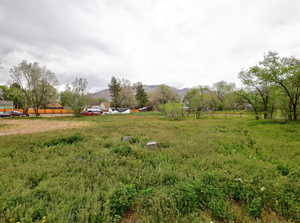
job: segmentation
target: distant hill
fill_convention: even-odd
[[[103,89],[105,90],[102,90],[92,94],[89,94],[93,97],[98,98],[103,98],[107,100],[109,100],[111,99],[109,90],[107,89]],[[180,89],[174,87],[168,86],[171,88],[181,97],[183,97],[190,88],[186,88]],[[160,85],[143,85],[144,88],[147,93],[149,93],[155,89],[155,88],[159,86]]]

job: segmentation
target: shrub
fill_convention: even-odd
[[[282,165],[278,165],[276,168],[279,173],[283,176],[287,176],[289,173],[289,168],[286,166]]]
[[[138,193],[138,191],[135,185],[130,184],[128,185],[123,185],[114,191],[112,193],[109,197],[107,206],[108,204],[109,213],[113,220],[114,221],[118,221],[126,211],[129,211],[134,200],[134,199]]]
[[[46,212],[45,208],[41,207],[40,207],[36,209],[35,209],[32,214],[31,217],[33,221],[41,220],[42,218],[46,216]]]
[[[105,142],[103,145],[104,148],[109,148],[113,146],[113,143],[111,142]]]
[[[119,145],[121,146],[116,146],[111,149],[111,153],[112,152],[119,155],[123,156],[127,156],[133,153],[133,151],[131,147],[129,146],[123,145]]]
[[[138,137],[133,137],[129,139],[129,143],[133,144],[140,143],[140,138]]]
[[[170,120],[183,120],[185,117],[185,113],[183,107],[183,105],[178,103],[168,103],[166,104],[160,105],[159,108],[160,110],[163,114],[165,116]]]
[[[83,140],[83,137],[79,134],[75,134],[71,136],[65,137],[54,139],[44,143],[43,145],[47,147],[60,145],[64,145],[73,144]]]

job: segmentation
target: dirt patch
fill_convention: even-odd
[[[133,211],[128,211],[124,216],[119,223],[140,223],[140,222],[136,216],[135,215]]]
[[[5,126],[4,128],[0,128],[0,136],[8,135],[25,134],[29,134],[34,133],[51,131],[64,129],[77,128],[87,126],[90,124],[87,122],[63,121],[59,121],[39,120],[3,120],[2,122],[1,120],[1,125]]]

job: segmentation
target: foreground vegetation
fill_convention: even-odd
[[[300,141],[299,136],[300,130],[298,121],[290,123],[262,120],[258,121],[246,116],[203,116],[195,121],[190,118],[175,122],[169,121],[155,113],[142,113],[135,115],[74,118],[70,117],[55,118],[55,120],[64,120],[89,121],[92,125],[81,129],[24,135],[0,137],[0,222],[20,222],[24,223],[35,222],[133,222],[137,220],[144,222],[300,222]],[[160,143],[159,148],[145,148],[145,142],[156,141]],[[122,142],[122,136],[134,136],[127,142]]]

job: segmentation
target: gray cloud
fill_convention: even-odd
[[[162,1],[154,0],[89,0],[85,1],[77,0],[45,0],[41,1],[31,0],[22,1],[12,0],[2,0],[0,4],[0,59],[4,68],[0,70],[0,83],[9,80],[8,68],[18,63],[23,59],[39,62],[56,72],[61,84],[71,81],[77,74],[88,78],[90,89],[104,88],[112,75],[136,81],[141,81],[147,84],[158,83],[166,83],[175,85],[180,87],[211,84],[222,79],[229,81],[237,81],[237,74],[241,68],[254,64],[267,50],[275,50],[285,55],[300,56],[300,42],[299,38],[300,18],[300,2],[296,0],[287,1],[281,0],[256,0],[250,1],[228,0],[203,1],[193,0],[166,0]]]

